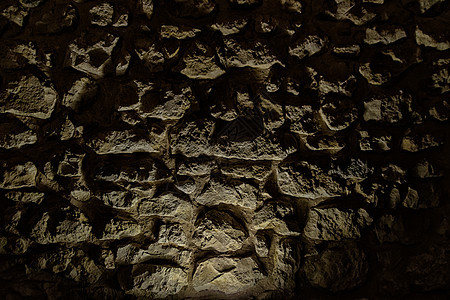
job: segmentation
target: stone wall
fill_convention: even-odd
[[[450,150],[449,3],[442,0],[118,0],[4,0],[0,2],[0,233],[0,294],[3,299],[163,299],[446,299],[450,298],[449,188]]]

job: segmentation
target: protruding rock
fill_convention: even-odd
[[[250,290],[257,285],[257,284],[264,276],[257,264],[250,256],[242,259],[225,257],[215,257],[200,263],[195,271],[192,282],[194,290],[197,292],[206,291],[217,291],[227,295],[243,292]]]
[[[183,58],[183,62],[180,73],[192,79],[214,79],[224,74],[226,72],[221,68],[219,67],[215,61],[214,53],[212,49],[207,45],[196,42],[194,47],[188,51],[186,53]]]
[[[213,179],[207,184],[205,189],[203,193],[194,200],[203,205],[209,206],[213,206],[221,204],[227,204],[241,207],[254,210],[258,202],[258,198],[257,196],[258,190],[251,185],[243,183],[232,185]]]
[[[216,30],[221,32],[223,36],[227,36],[229,35],[236,34],[242,31],[248,23],[248,20],[244,18],[237,18],[239,19],[234,19],[230,20],[228,19],[221,21],[218,22],[210,26],[214,30]]]
[[[91,99],[97,94],[98,88],[95,82],[90,79],[86,77],[83,77],[76,81],[75,81],[70,89],[64,96],[62,103],[65,106],[77,111],[82,104]]]
[[[281,7],[285,10],[292,12],[298,13],[298,14],[302,13],[302,5],[300,1],[298,0],[280,0]]]
[[[265,204],[262,208],[255,212],[251,225],[254,230],[274,230],[277,234],[287,236],[296,236],[300,235],[298,227],[295,220],[298,217],[294,206],[288,203],[279,202],[281,203],[270,202]]]
[[[433,36],[428,34],[424,32],[418,27],[416,27],[415,36],[416,42],[418,45],[422,45],[426,47],[429,47],[434,48],[437,50],[444,51],[450,48],[450,42],[448,41],[437,41]]]
[[[273,265],[274,265],[271,276],[274,282],[276,287],[283,290],[293,290],[295,287],[295,276],[299,268],[300,264],[300,252],[299,248],[296,243],[292,240],[288,239],[282,239],[275,247],[275,252],[273,256]]]
[[[144,39],[138,39],[135,44],[135,51],[139,58],[144,64],[151,72],[159,72],[163,70],[164,65],[166,57],[165,57],[161,48],[158,44],[150,40]]]
[[[373,85],[380,85],[384,84],[390,80],[391,79],[391,75],[390,73],[385,71],[382,73],[378,73],[372,69],[371,64],[372,63],[365,63],[359,66],[359,72],[368,82],[369,83]]]
[[[365,43],[369,44],[369,45],[381,43],[386,45],[391,44],[406,37],[406,34],[404,30],[400,28],[379,29],[375,27],[373,28],[367,28],[366,31]]]
[[[278,183],[280,191],[284,194],[296,197],[300,197],[314,200],[318,199],[338,196],[343,193],[343,189],[339,183],[331,176],[327,174],[319,167],[304,161],[299,163],[281,164],[278,167]]]
[[[304,40],[299,41],[293,46],[289,46],[289,55],[297,57],[300,59],[306,58],[318,53],[326,46],[327,42],[327,38],[322,38],[316,35],[307,36]]]
[[[5,114],[5,112],[20,116],[32,117],[42,119],[46,119],[50,118],[56,104],[58,97],[58,95],[52,84],[48,82],[42,82],[40,79],[33,75],[24,75],[17,81],[13,81],[8,83],[5,90],[0,92],[0,112]]]
[[[172,217],[189,222],[193,216],[193,211],[194,207],[191,203],[185,200],[180,198],[174,194],[167,193],[155,198],[147,199],[143,199],[139,205],[138,210],[139,216],[151,216],[168,217]]]
[[[295,133],[303,135],[309,135],[314,134],[320,130],[320,124],[318,120],[316,111],[310,105],[296,106],[287,105],[285,109],[286,109],[286,116],[291,122],[290,126],[290,130]]]
[[[162,25],[160,30],[160,34],[162,38],[172,38],[181,40],[184,39],[192,38],[199,34],[201,30],[196,28],[184,26],[168,25]]]
[[[304,230],[304,234],[311,239],[324,240],[332,240],[355,239],[361,237],[361,230],[372,223],[372,219],[364,209],[343,211],[336,208],[329,208],[323,209],[315,208],[310,210],[307,223]]]
[[[376,150],[381,151],[387,151],[391,149],[392,147],[392,136],[388,135],[370,133],[367,131],[359,131],[359,146],[360,150],[365,151],[372,151]]]
[[[222,62],[227,68],[236,67],[242,68],[245,67],[249,67],[259,69],[268,69],[275,64],[283,65],[276,55],[274,51],[268,43],[262,40],[256,40],[254,41],[229,38],[228,37],[224,39],[225,48],[223,54],[219,52],[219,56]]]
[[[193,235],[193,240],[196,246],[203,250],[212,250],[220,252],[236,251],[240,249],[248,236],[244,228],[235,218],[235,217],[225,212],[212,210],[208,212],[196,222],[196,229]]]
[[[13,166],[9,167],[3,166],[1,173],[0,188],[7,189],[14,189],[28,187],[32,187],[36,186],[36,178],[38,171],[35,165],[31,161],[26,163]]]
[[[415,135],[408,135],[404,137],[403,138],[401,142],[401,149],[410,152],[416,152],[427,149],[438,147],[444,144],[442,140],[439,136],[435,136],[430,134],[426,134],[422,135],[417,134]]]
[[[108,73],[112,72],[114,68],[112,65],[112,53],[120,38],[111,34],[100,31],[96,32],[90,32],[82,36],[69,45],[66,57],[65,65],[92,76],[95,78],[103,78]]]
[[[108,3],[102,3],[100,4],[95,6],[90,9],[89,12],[91,15],[91,23],[95,25],[102,26],[107,26],[112,24],[113,18],[114,10],[112,5]]]
[[[33,131],[25,128],[21,128],[12,123],[0,123],[0,148],[9,149],[19,149],[25,146],[35,144],[37,141],[37,134]]]
[[[365,121],[381,121],[387,123],[397,123],[401,121],[410,114],[412,110],[411,106],[412,102],[412,99],[410,95],[400,91],[399,93],[389,96],[375,97],[369,101],[364,103],[364,112],[363,117]]]

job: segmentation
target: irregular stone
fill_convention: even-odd
[[[5,193],[5,197],[13,201],[25,203],[32,203],[41,204],[43,201],[45,197],[45,193],[33,192],[28,192],[13,191]]]
[[[161,137],[155,137],[151,141],[143,132],[139,132],[132,130],[126,130],[122,131],[113,131],[99,132],[96,137],[90,139],[86,144],[99,155],[112,154],[121,154],[142,152],[153,153],[159,153],[162,139]]]
[[[233,19],[231,20],[227,19],[216,23],[212,25],[211,26],[212,29],[221,32],[223,36],[226,36],[238,33],[242,31],[246,26],[248,24],[248,20],[244,18],[239,18],[237,19]]]
[[[298,227],[296,223],[297,217],[296,211],[293,205],[289,203],[279,202],[280,203],[271,202],[265,204],[262,208],[255,212],[252,220],[251,227],[254,230],[274,230],[277,234],[287,236],[296,236],[300,235]]]
[[[140,297],[147,297],[160,299],[169,297],[177,294],[188,285],[188,274],[183,269],[161,266],[149,266],[148,269],[139,274],[133,275],[133,287],[125,293]]]
[[[112,24],[113,20],[113,18],[114,10],[112,5],[108,3],[102,3],[100,4],[92,7],[89,11],[91,15],[91,24],[97,25],[100,26],[107,26]]]
[[[269,256],[270,244],[270,239],[267,235],[263,234],[258,234],[256,235],[255,236],[255,244],[254,242],[255,250],[256,254],[260,257],[265,258]]]
[[[143,199],[139,205],[138,210],[138,216],[151,216],[168,217],[172,217],[180,219],[188,222],[192,219],[193,215],[193,206],[191,203],[180,198],[174,194],[167,193],[155,198],[147,199]]]
[[[178,175],[185,176],[196,176],[209,175],[214,168],[216,167],[216,163],[215,161],[208,158],[209,159],[200,159],[198,158],[191,161],[183,160],[179,166],[177,172]]]
[[[275,31],[278,25],[278,20],[271,15],[262,15],[258,14],[255,18],[255,31],[259,33],[270,33]]]
[[[196,221],[195,227],[196,229],[193,235],[193,243],[199,248],[203,250],[211,250],[221,252],[236,251],[242,248],[244,242],[248,236],[243,226],[231,215],[223,211],[210,210],[206,214]]]
[[[17,126],[13,123],[0,123],[0,148],[8,149],[19,149],[24,147],[28,145],[32,145],[36,143],[38,139],[37,135],[34,131],[30,130],[26,130],[25,128],[21,128]]]
[[[169,86],[163,85],[156,91],[150,91],[139,97],[139,105],[138,112],[141,117],[146,118],[156,118],[164,120],[178,120],[182,118],[187,110],[191,107],[191,101],[194,101],[194,98],[191,87],[183,85],[181,86]]]
[[[135,51],[139,58],[148,69],[152,72],[159,72],[163,70],[164,65],[165,61],[165,57],[160,46],[156,43],[152,41],[145,39],[138,39],[135,44]]]
[[[330,8],[332,8],[332,11],[328,10],[325,11],[326,14],[332,17],[338,21],[349,20],[354,24],[358,26],[363,25],[367,23],[376,17],[376,13],[368,12],[363,5],[355,9],[353,9],[356,5],[355,0],[333,0],[334,3],[330,4]]]
[[[148,19],[151,19],[153,12],[154,5],[153,4],[153,0],[138,0],[136,3],[137,6],[139,11],[144,14],[145,14]]]
[[[389,72],[379,73],[375,72],[371,67],[371,63],[365,63],[359,66],[359,72],[368,82],[369,83],[373,85],[381,85],[387,82],[391,79],[391,75]]]
[[[68,152],[66,152],[63,160],[59,162],[57,173],[58,175],[66,177],[78,177],[82,175],[82,171],[81,168],[83,159],[85,155],[83,154],[75,154]]]
[[[157,244],[152,244],[146,249],[141,249],[134,246],[130,244],[126,244],[128,245],[118,248],[115,263],[119,265],[132,265],[145,263],[151,260],[164,260],[172,262],[184,267],[188,267],[189,260],[190,256],[190,252],[181,250],[176,248],[165,245]]]
[[[402,182],[406,174],[406,171],[402,169],[402,168],[398,166],[393,164],[390,164],[386,166],[381,168],[381,174],[382,178],[389,181],[398,182]]]
[[[223,70],[216,64],[213,50],[207,45],[196,42],[192,48],[183,56],[183,63],[178,67],[181,69],[180,73],[192,79],[213,79],[217,78],[226,72]]]
[[[171,136],[170,142],[171,142],[170,148],[172,154],[181,154],[188,157],[197,157],[201,155],[210,155],[210,148],[209,141],[215,124],[211,121],[202,119],[188,122],[181,126],[176,128]]]
[[[450,91],[450,84],[449,86],[450,78],[450,74],[448,70],[450,67],[450,59],[440,59],[433,63],[435,70],[431,77],[431,88],[438,90],[442,94],[446,93],[446,92]],[[442,110],[447,111],[447,115],[441,116],[440,113],[437,119],[441,120],[442,119],[448,119],[448,114],[449,115],[448,111],[450,110],[450,105],[445,101],[442,102],[443,106]],[[433,118],[437,114],[430,110],[430,114],[433,114]],[[434,110],[438,110],[435,107]]]
[[[332,167],[328,174],[332,175],[336,175],[343,179],[348,180],[355,182],[359,182],[364,180],[368,178],[373,174],[374,168],[369,166],[368,162],[360,159],[355,159],[351,158],[353,159],[349,159],[334,163],[332,163]]]
[[[387,123],[398,123],[411,114],[412,110],[411,106],[412,98],[409,94],[399,91],[399,93],[392,95],[388,95],[379,97],[375,97],[368,101],[364,103],[364,112],[363,117],[365,121],[379,121]]]
[[[274,265],[271,276],[274,282],[276,287],[283,290],[293,290],[295,287],[295,277],[300,265],[300,251],[298,247],[294,241],[289,239],[284,239],[277,244],[275,248],[275,252],[273,256],[273,265]]]
[[[365,151],[374,151],[372,150],[386,151],[391,150],[392,146],[392,136],[388,135],[379,135],[369,134],[369,132],[365,131],[359,131],[359,146],[360,150]]]
[[[298,58],[303,59],[319,53],[325,47],[328,42],[328,38],[322,38],[316,35],[310,35],[304,39],[297,42],[292,46],[289,47],[289,54]]]
[[[261,114],[266,129],[272,130],[276,129],[282,126],[285,120],[283,110],[283,106],[272,99],[267,95],[263,95],[265,94],[259,96],[260,101],[257,106]]]
[[[351,46],[333,47],[333,53],[339,56],[348,57],[354,57],[359,55],[360,51],[360,46],[358,45],[349,45]]]
[[[407,37],[406,32],[400,28],[392,28],[380,29],[376,27],[372,28],[367,28],[365,37],[364,42],[370,45],[381,43],[385,45],[391,44],[400,40]]]
[[[28,11],[20,7],[16,6],[10,6],[6,8],[1,12],[1,15],[13,23],[20,27],[23,27],[25,20],[28,15]]]
[[[73,210],[69,210],[65,212],[65,218],[58,222],[52,226],[51,224],[56,221],[48,212],[45,212],[42,217],[32,229],[31,236],[37,243],[41,244],[64,243],[73,243],[86,242],[94,240],[94,237],[92,233],[92,227],[85,221],[87,221],[83,214]]]
[[[25,7],[28,8],[34,8],[40,5],[46,1],[47,0],[19,0],[20,4]]]
[[[5,42],[0,45],[0,50],[3,54],[0,58],[0,66],[5,69],[10,69],[23,68],[29,65],[37,65],[39,60],[38,56],[36,46],[33,42],[29,42],[28,44],[24,43],[9,42]]]
[[[173,38],[181,40],[185,39],[192,38],[198,35],[201,31],[200,29],[185,26],[167,25],[162,25],[160,30],[160,34],[162,38]]]
[[[68,47],[68,50],[66,56],[65,65],[74,68],[74,69],[87,74],[97,79],[105,77],[106,75],[114,70],[112,58],[112,53],[120,38],[102,31],[90,31],[90,32],[73,41]]]
[[[47,10],[40,16],[39,20],[34,23],[34,28],[37,33],[42,34],[55,34],[60,33],[67,29],[76,25],[77,21],[77,11],[74,5],[68,4],[64,4],[56,3],[51,10]]]
[[[248,291],[255,287],[264,276],[260,269],[254,260],[250,257],[243,258],[215,257],[200,263],[196,269],[192,281],[193,288],[196,292],[207,291],[218,291],[226,295],[241,293]]]
[[[0,91],[0,113],[10,113],[19,116],[31,117],[41,119],[49,119],[55,107],[58,95],[52,84],[48,82],[43,82],[33,75],[30,74],[21,76],[20,80],[9,82],[6,86],[6,90]]]
[[[290,12],[294,12],[300,14],[302,13],[302,5],[300,1],[298,0],[280,0],[281,8]]]
[[[96,83],[87,77],[83,77],[73,83],[72,87],[70,89],[64,96],[61,104],[76,111],[78,111],[81,105],[92,99],[98,92],[98,87]]]
[[[423,160],[417,163],[413,168],[413,173],[416,177],[421,178],[434,178],[443,176],[443,172],[438,168],[435,167],[437,166],[424,159]]]
[[[328,247],[325,251],[313,255],[307,256],[304,268],[307,277],[311,285],[329,290],[334,292],[350,290],[362,285],[366,281],[368,269],[368,263],[365,254],[354,244],[343,244],[342,246],[334,247]]]
[[[21,164],[10,167],[3,165],[0,180],[0,188],[7,189],[14,189],[28,187],[32,187],[36,186],[36,179],[38,171],[35,165],[31,162],[26,162],[25,164]]]
[[[424,32],[417,26],[415,31],[415,35],[416,43],[423,46],[428,47],[435,48],[436,50],[443,51],[450,49],[450,42],[448,41],[438,41],[432,36]]]
[[[331,101],[328,103],[323,104],[319,110],[319,113],[322,119],[330,130],[339,131],[347,128],[357,119],[358,115],[358,110],[349,100],[345,99],[338,99],[335,101]]]
[[[250,164],[252,165],[244,164],[224,164],[220,166],[220,169],[223,174],[236,178],[241,178],[254,179],[261,182],[266,180],[272,171],[270,164],[266,163],[260,163],[256,164]]]
[[[195,197],[195,201],[202,205],[209,206],[215,206],[221,204],[227,204],[253,210],[257,208],[256,207],[258,202],[258,190],[251,185],[245,183],[227,184],[226,182],[214,179],[212,179],[206,186],[205,190],[203,191],[201,195],[196,198]]]
[[[248,67],[259,69],[268,69],[277,64],[283,65],[281,61],[277,57],[274,51],[268,43],[261,40],[253,40],[255,41],[236,39],[228,37],[224,38],[225,47],[223,53],[218,53],[222,63],[224,65],[228,68],[237,67],[239,68]]]
[[[186,234],[183,228],[180,224],[174,223],[170,223],[168,224],[164,224],[160,226],[158,236],[158,243],[163,244],[174,245],[176,246],[187,247],[188,242]]]
[[[291,124],[290,125],[290,130],[295,133],[303,135],[311,135],[317,133],[320,129],[320,123],[318,122],[316,110],[315,112],[311,105],[295,106],[288,105],[285,107],[286,113],[286,118],[290,120]]]
[[[105,226],[101,240],[116,240],[125,238],[134,237],[138,235],[142,232],[141,226],[135,222],[127,220],[115,219],[111,219],[111,221]]]
[[[281,193],[292,196],[305,198],[313,200],[338,196],[344,192],[340,184],[331,176],[327,174],[319,167],[304,161],[303,162],[291,163],[286,163],[278,165],[278,185]]]
[[[356,239],[361,237],[361,230],[370,225],[373,220],[364,209],[360,209],[356,210],[350,209],[347,211],[340,210],[337,208],[325,208],[327,209],[312,208],[309,213],[307,223],[305,226],[304,233],[308,238],[319,240],[337,241],[347,239]]]
[[[416,134],[417,135],[410,135],[404,136],[401,142],[401,149],[410,152],[416,152],[432,148],[435,148],[440,146],[443,145],[443,141],[440,137],[429,134],[420,135]]]
[[[304,138],[306,149],[314,151],[326,151],[330,153],[336,153],[342,150],[346,145],[343,139],[339,137],[326,135],[322,135],[318,136],[314,135],[315,136],[308,136]]]

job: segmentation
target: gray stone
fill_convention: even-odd
[[[148,216],[171,217],[190,222],[193,216],[193,212],[194,208],[192,204],[188,201],[184,200],[173,194],[168,193],[162,195],[157,198],[143,199],[139,205],[138,210],[139,216]]]

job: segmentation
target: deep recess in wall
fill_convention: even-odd
[[[0,297],[6,299],[450,299],[450,121],[450,12],[447,0],[2,0],[0,9]]]

